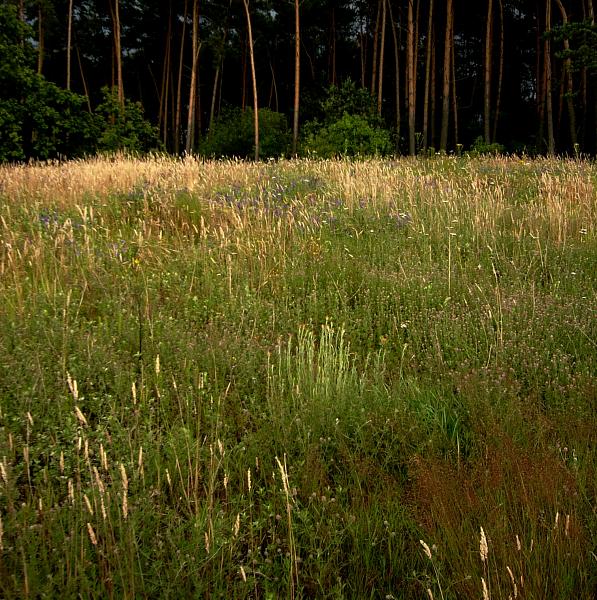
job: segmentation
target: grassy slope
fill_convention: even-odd
[[[426,161],[300,162],[261,164],[115,160],[0,169],[0,596],[5,597],[219,597],[416,598],[479,598],[485,584],[490,598],[534,598],[591,598],[597,586],[597,414],[596,223],[597,167],[584,162],[441,158]],[[480,556],[481,527],[487,537],[488,558]]]

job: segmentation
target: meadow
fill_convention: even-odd
[[[262,598],[593,599],[597,588],[597,165],[592,161],[487,157],[346,161],[217,162],[122,158],[0,167],[0,597],[7,598]]]

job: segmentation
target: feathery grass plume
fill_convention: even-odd
[[[488,559],[488,548],[487,539],[483,527],[480,527],[480,556],[482,563],[486,563]]]
[[[94,513],[94,512],[87,494],[83,494],[84,500],[87,510],[92,517]]]
[[[87,528],[89,537],[91,542],[93,546],[97,546],[97,538],[94,530],[92,526],[88,521],[87,523]]]
[[[236,538],[238,536],[240,529],[240,513],[237,513],[233,528],[233,536]]]
[[[126,470],[123,463],[120,463],[120,470],[122,485],[122,510],[123,518],[126,520],[128,516],[128,489],[129,485]]]
[[[482,584],[483,596],[483,600],[490,600],[490,597],[487,585],[485,580],[482,576],[481,580]]]
[[[139,475],[144,478],[144,468],[143,459],[144,457],[143,452],[143,448],[141,445],[139,448],[137,464],[138,466]]]
[[[88,426],[88,423],[86,418],[78,406],[75,405],[74,410],[76,416],[80,423],[84,426]]]
[[[70,373],[67,372],[67,383],[70,391],[76,403],[78,400],[78,388],[77,381],[71,377]]]
[[[424,550],[425,555],[431,560],[432,560],[432,553],[430,548],[427,543],[423,540],[419,540],[419,541],[422,546]]]

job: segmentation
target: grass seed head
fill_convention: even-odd
[[[427,543],[423,540],[419,540],[421,545],[423,548],[424,552],[429,559],[431,560],[432,558],[432,553],[430,548]]]
[[[480,556],[483,563],[487,562],[488,556],[488,546],[486,536],[482,526],[480,529]]]

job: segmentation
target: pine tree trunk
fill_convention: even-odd
[[[423,148],[426,150],[428,146],[428,129],[429,107],[430,82],[431,68],[432,35],[433,27],[433,12],[434,4],[433,0],[430,0],[429,12],[428,19],[426,52],[425,75],[424,101],[423,112]]]
[[[385,44],[386,16],[386,2],[390,0],[382,0],[382,10],[381,29],[380,52],[378,78],[377,103],[377,110],[379,116],[382,112],[383,90],[384,66]]]
[[[329,67],[329,81],[332,86],[336,86],[337,82],[336,67],[337,58],[336,57],[336,28],[335,9],[336,8],[332,7],[331,19],[331,23],[329,43],[330,48]],[[298,7],[295,7],[295,10],[298,11]],[[297,0],[295,0],[296,5]]]
[[[198,70],[198,61],[200,48],[199,37],[199,0],[193,0],[192,25],[192,52],[191,75],[191,80],[189,94],[189,103],[187,123],[186,152],[188,155],[192,152],[195,142],[196,116],[197,80]]]
[[[66,89],[69,90],[71,89],[71,59],[72,37],[72,27],[73,5],[73,0],[69,0],[68,14],[67,31],[67,62],[66,69]]]
[[[453,21],[454,15],[453,0],[447,0],[447,12],[444,49],[443,82],[442,99],[442,121],[440,137],[440,151],[446,152],[447,147],[449,122],[450,104],[451,62],[453,38]]]
[[[414,34],[413,3],[414,0],[408,0],[407,27],[407,75],[408,97],[408,116],[409,138],[409,155],[416,155],[415,124],[415,83],[414,60],[414,47],[415,43]]]
[[[395,70],[395,101],[396,105],[395,108],[396,130],[396,149],[398,150],[400,142],[401,115],[400,106],[400,80],[399,47],[396,25],[394,20],[392,11],[391,0],[388,0],[388,6],[390,18],[393,39]]]
[[[241,60],[242,82],[241,107],[243,113],[246,107],[246,98],[247,94],[246,91],[247,69],[248,60],[247,59],[247,50],[248,40],[245,44],[245,40],[243,37],[242,41]]]
[[[361,15],[359,26],[360,27],[359,34],[359,38],[361,70],[361,87],[365,88],[366,71],[367,57],[367,49],[366,36],[365,32],[363,28],[363,20]]]
[[[254,129],[255,142],[255,161],[259,161],[259,124],[258,103],[257,86],[254,56],[254,51],[252,31],[249,7],[249,0],[243,0],[246,15],[249,44],[249,49],[251,70],[253,90]]]
[[[454,132],[454,139],[455,147],[458,148],[459,142],[459,132],[458,109],[458,101],[456,85],[456,76],[455,53],[455,46],[452,40],[451,49],[451,62],[452,84],[452,104],[453,110]]]
[[[272,76],[271,84],[269,101],[268,105],[271,109],[272,105],[272,99],[274,103],[274,108],[275,112],[279,112],[279,101],[277,87],[275,72],[273,65],[270,60],[269,64]]]
[[[293,156],[297,155],[299,127],[299,112],[300,90],[300,25],[299,0],[295,0],[295,71],[294,94],[293,132],[292,151]],[[333,67],[333,77],[335,77],[335,63]],[[335,61],[335,54],[333,60]]]
[[[496,98],[495,105],[495,109],[493,125],[492,138],[494,142],[497,140],[497,130],[501,106],[501,97],[503,77],[504,55],[504,17],[503,4],[502,0],[498,0],[500,15],[500,51],[499,58],[498,77]]]
[[[85,76],[78,46],[75,46],[78,62],[84,93],[87,103],[89,113],[92,113],[92,111],[89,94]]]
[[[597,94],[595,91],[597,85],[592,86],[594,106],[594,122],[593,124],[595,129],[594,132],[594,152],[597,152]],[[592,26],[596,25],[595,24],[595,20],[594,9],[592,0],[588,0],[588,9],[589,19]],[[591,74],[589,79],[593,81],[592,82],[597,84],[597,77],[595,74]]]
[[[546,68],[546,82],[545,86],[546,96],[546,111],[548,136],[547,145],[548,153],[550,156],[555,154],[555,143],[553,121],[552,81],[551,54],[551,46],[549,38],[546,38],[544,42],[544,57]],[[546,33],[551,31],[551,0],[546,0],[546,20],[545,27]]]
[[[226,21],[219,49],[218,63],[217,64],[214,75],[214,79],[210,109],[210,113],[208,127],[208,131],[211,131],[214,123],[215,115],[215,109],[218,89],[218,85],[221,85],[220,75],[224,58],[224,53],[229,24],[228,23],[229,14],[227,14]]]
[[[37,73],[41,75],[43,71],[43,67],[45,50],[45,38],[44,21],[44,17],[41,2],[38,5],[38,56]]]
[[[573,97],[574,88],[573,84],[571,59],[567,57],[564,62],[566,82],[567,84],[566,96],[569,120],[570,138],[573,148],[577,147],[576,118]],[[561,0],[555,0],[561,13],[564,26],[568,25],[568,16]],[[564,38],[563,43],[565,52],[568,53],[570,49],[570,46],[568,38]]]
[[[122,63],[121,40],[121,32],[119,10],[119,0],[114,0],[114,5],[110,1],[110,7],[112,15],[114,44],[114,50],[116,73],[116,82],[118,94],[118,99],[121,106],[124,106],[124,91],[123,84]]]
[[[432,41],[431,68],[430,97],[430,146],[436,149],[436,123],[437,119],[436,112],[436,73],[437,69],[436,62],[436,45],[435,41],[436,35],[434,31],[432,33],[433,40]]]
[[[420,0],[417,0],[416,4],[416,8],[414,16],[414,39],[413,68],[414,78],[415,84],[413,94],[413,103],[416,108],[417,102],[417,84],[416,86],[417,78],[418,61],[419,43],[419,26],[420,20],[421,4]]]
[[[377,83],[377,62],[378,46],[379,30],[381,15],[381,10],[382,0],[378,0],[376,21],[373,39],[373,48],[372,71],[371,88],[370,92],[372,96],[375,94]]]
[[[171,67],[171,48],[172,26],[172,9],[170,5],[168,21],[168,27],[166,36],[165,51],[163,64],[160,99],[158,122],[162,130],[163,142],[165,146],[167,142],[168,124],[168,95]]]
[[[488,0],[487,7],[485,47],[484,89],[484,140],[486,144],[491,144],[491,90],[492,68],[493,12],[493,0]]]
[[[180,151],[181,127],[181,116],[182,94],[182,80],[184,61],[183,62],[186,28],[186,24],[188,13],[188,0],[185,0],[183,18],[179,58],[179,64],[176,101],[175,121],[174,132],[174,152],[178,155]]]

